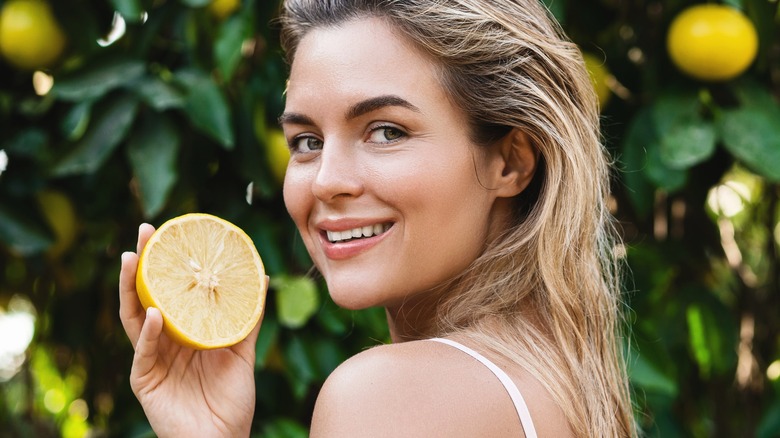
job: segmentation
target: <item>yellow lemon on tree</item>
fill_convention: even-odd
[[[0,52],[11,64],[20,69],[27,70],[34,70],[52,66],[59,58],[64,50],[66,42],[66,36],[54,17],[50,5],[43,0],[9,0],[3,4],[0,14]]]
[[[611,97],[611,90],[608,84],[611,74],[603,61],[592,54],[587,52],[583,52],[583,58],[593,86],[598,98],[600,108],[605,108]]]
[[[54,233],[55,237],[54,243],[50,246],[46,252],[48,256],[55,258],[59,257],[71,248],[75,240],[78,222],[75,210],[72,202],[68,196],[62,192],[55,190],[45,190],[37,193],[37,201],[48,224]]]
[[[672,22],[667,35],[667,48],[672,61],[683,72],[695,78],[706,81],[725,81],[736,77],[744,72],[752,63],[757,55],[758,45],[758,36],[754,25],[743,13],[729,6],[714,4],[703,4],[690,7],[681,12]]]
[[[240,0],[212,0],[212,2],[208,5],[208,9],[213,16],[220,20],[224,20],[238,10],[240,6]]]
[[[237,226],[223,219],[207,214],[193,213],[174,218],[164,223],[150,238],[140,255],[136,279],[138,296],[144,308],[155,307],[159,309],[164,319],[163,331],[178,344],[197,349],[210,349],[231,346],[245,339],[261,318],[265,303],[267,281],[262,261],[251,239]]]
[[[266,153],[266,157],[268,161],[272,175],[277,183],[281,184],[283,183],[290,156],[290,152],[288,144],[283,132],[278,129],[271,128],[267,130],[265,149]]]

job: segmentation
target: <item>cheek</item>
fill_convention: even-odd
[[[310,184],[305,172],[291,164],[286,173],[283,188],[283,196],[285,204],[289,214],[299,229],[300,232],[304,233],[306,228],[308,213],[311,209],[311,197]]]

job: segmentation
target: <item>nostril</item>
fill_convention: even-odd
[[[313,182],[312,189],[314,195],[319,199],[323,201],[328,201],[340,198],[359,196],[363,191],[363,183],[360,177],[360,173],[355,170],[359,168],[353,157],[343,153],[339,153],[331,149],[328,154],[324,148],[319,160],[319,168]]]

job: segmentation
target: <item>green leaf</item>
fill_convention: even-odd
[[[273,221],[262,215],[254,211],[253,214],[245,220],[241,220],[240,226],[250,236],[262,257],[266,272],[266,274],[272,277],[287,272],[285,264],[285,257],[280,248],[279,241],[279,237],[283,232],[278,221]]]
[[[319,310],[316,315],[317,320],[319,324],[327,333],[338,336],[343,335],[350,329],[350,319],[343,309],[338,308],[331,300],[327,300]]]
[[[723,3],[739,10],[743,10],[743,4],[742,0],[723,0]]]
[[[740,103],[739,108],[724,110],[717,120],[724,146],[732,155],[754,171],[774,181],[780,180],[780,171],[778,165],[780,158],[780,106],[767,88],[753,81],[746,81],[736,84],[735,93]]]
[[[143,118],[138,128],[129,136],[127,152],[138,185],[145,218],[150,219],[156,216],[165,205],[172,188],[178,178],[177,160],[180,143],[180,138],[175,126],[162,114],[152,114]]]
[[[686,169],[708,159],[715,151],[715,146],[717,139],[717,132],[712,122],[704,119],[700,113],[700,103],[698,95],[690,91],[685,91],[662,94],[652,107],[653,117],[657,132],[660,138],[660,158],[665,166],[674,169]]]
[[[697,117],[683,119],[674,124],[662,137],[660,147],[660,157],[665,165],[673,169],[687,169],[711,157],[716,148],[717,132],[713,123]]]
[[[344,350],[340,342],[337,338],[324,337],[310,344],[311,353],[318,370],[319,376],[328,376],[342,363],[350,356]]]
[[[693,90],[682,90],[672,89],[660,95],[651,107],[652,115],[656,127],[656,131],[660,138],[677,124],[699,117],[699,112],[700,106],[699,95]]]
[[[128,22],[134,23],[141,21],[143,10],[139,0],[111,0],[111,3],[115,10]]]
[[[389,334],[387,322],[387,316],[383,307],[374,307],[356,312],[352,312],[354,326],[364,329],[367,333],[372,333],[372,340],[379,342],[390,342]]]
[[[144,74],[146,68],[143,61],[126,58],[107,58],[93,65],[88,65],[73,73],[55,79],[55,83],[51,91],[52,95],[64,100],[74,101],[95,100],[115,88],[132,83]]]
[[[220,90],[214,82],[206,73],[196,70],[185,70],[177,73],[176,77],[187,89],[184,111],[194,126],[218,142],[226,149],[232,149],[234,145],[234,135],[231,124],[231,115],[226,101]]]
[[[720,131],[725,148],[736,158],[756,172],[775,182],[780,181],[780,118],[777,111],[769,111],[752,107],[745,107],[734,110],[724,111],[720,120]]]
[[[707,289],[701,288],[682,288],[679,292],[682,296],[687,296],[690,303],[685,307],[685,316],[688,333],[688,345],[694,360],[697,365],[701,376],[706,379],[715,374],[722,376],[732,372],[737,362],[737,355],[733,347],[739,343],[739,330],[738,323],[729,309]]]
[[[646,167],[644,168],[645,174],[652,183],[657,187],[671,193],[675,192],[683,187],[687,180],[687,174],[686,170],[673,168],[667,165],[662,158],[661,153],[661,143],[659,138],[659,141],[647,142],[647,158]],[[656,133],[663,132],[666,121],[659,123],[656,118]]]
[[[284,352],[285,361],[289,366],[287,376],[290,380],[292,387],[294,396],[300,400],[305,396],[309,385],[315,378],[315,367],[303,341],[297,336],[293,336],[286,345]]]
[[[656,367],[640,354],[636,354],[629,363],[629,371],[630,379],[634,384],[639,386],[645,391],[671,396],[677,395],[677,386],[674,380],[664,374]]]
[[[544,4],[546,5],[549,10],[560,24],[565,24],[565,18],[566,0],[544,0]]]
[[[661,157],[661,148],[659,132],[670,122],[666,119],[656,117],[657,108],[651,107],[650,109],[641,111],[630,124],[623,146],[624,161],[626,165],[626,180],[630,188],[629,195],[640,212],[647,213],[646,209],[652,205],[653,191],[647,187],[643,187],[644,181],[638,178],[640,173],[656,187],[671,192],[678,190],[684,186],[687,178],[687,173],[682,170],[672,168],[665,164]]]
[[[98,109],[96,118],[83,137],[69,154],[59,163],[55,167],[53,171],[54,175],[61,176],[95,172],[105,162],[116,147],[124,138],[133,122],[138,104],[137,100],[133,95],[126,94],[112,99]]]
[[[273,344],[277,342],[279,331],[279,325],[275,319],[267,315],[262,322],[262,327],[259,333],[255,347],[256,352],[255,365],[255,370],[262,369],[265,365],[267,360],[267,356]]]
[[[48,144],[49,137],[47,132],[39,128],[27,128],[13,137],[3,145],[2,149],[4,149],[10,154],[18,156],[31,157],[38,157],[43,154]]]
[[[300,276],[294,277],[278,276],[271,279],[271,285],[276,291],[276,303],[278,320],[281,325],[293,329],[302,328],[316,312],[319,306],[319,297],[316,285],[310,278]]]
[[[212,0],[181,0],[182,3],[187,6],[194,8],[198,8],[206,6],[211,3]]]
[[[284,418],[277,418],[263,428],[262,437],[265,438],[306,438],[309,436],[309,432],[305,427],[293,420]]]
[[[65,138],[71,141],[75,141],[81,138],[84,134],[89,124],[92,106],[92,102],[86,101],[75,105],[67,112],[60,125],[60,129]]]
[[[180,108],[184,107],[186,101],[184,91],[175,85],[157,76],[147,76],[140,79],[132,88],[146,104],[158,111],[162,111],[171,108]]]
[[[251,32],[250,22],[243,15],[234,15],[220,26],[216,40],[214,44],[214,55],[218,69],[222,75],[224,81],[229,81],[238,65],[241,58],[241,50],[243,42],[250,36]]]
[[[690,305],[686,311],[686,316],[688,324],[689,338],[689,342],[701,374],[705,378],[709,378],[712,368],[713,354],[710,348],[707,338],[707,330],[700,306]]]
[[[647,165],[647,145],[658,141],[651,113],[648,109],[643,109],[630,121],[622,146],[622,154],[620,158],[621,173],[626,186],[626,192],[634,209],[640,217],[645,217],[650,213],[654,200],[654,188],[646,177],[644,169]]]
[[[763,416],[759,424],[756,434],[756,438],[776,438],[780,429],[780,398],[776,398],[774,402],[769,407],[765,414]]]
[[[14,206],[19,207],[17,203],[10,203],[0,202],[0,241],[14,252],[23,256],[27,256],[41,252],[49,247],[53,242],[53,238],[45,229],[45,225],[31,217],[29,208],[20,209],[22,208],[13,209],[10,207]]]

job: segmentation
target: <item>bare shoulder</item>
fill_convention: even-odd
[[[516,411],[508,394],[497,378],[483,365],[464,353],[450,346],[430,341],[416,341],[399,344],[377,346],[354,356],[336,369],[327,380],[316,403],[311,432],[311,437],[340,437],[361,436],[384,437],[424,437],[437,436],[460,437],[486,436],[497,437],[520,437],[524,436]],[[563,415],[538,382],[529,377],[508,372],[523,394],[540,436],[567,436],[568,429]]]

